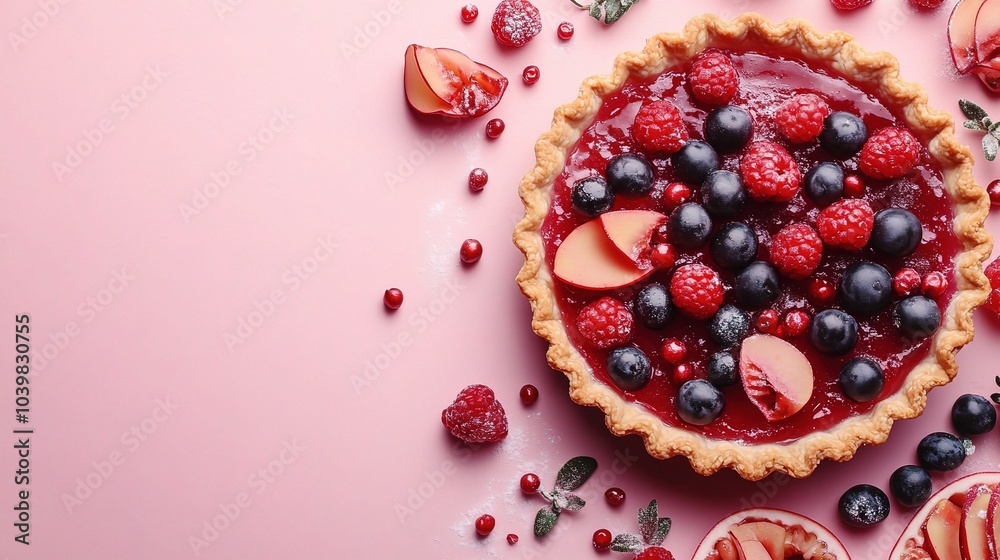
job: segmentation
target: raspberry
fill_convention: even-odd
[[[453,403],[442,412],[442,422],[454,436],[467,442],[483,443],[500,441],[508,435],[508,422],[504,409],[490,388],[484,385],[477,384],[468,386],[460,392]]]
[[[912,170],[918,162],[920,155],[920,145],[910,132],[896,127],[888,127],[880,130],[870,137],[863,146],[860,156],[859,165],[861,171],[872,178],[881,179],[895,179],[903,176]]]
[[[494,13],[491,27],[496,40],[502,45],[510,47],[521,47],[525,45],[533,38],[541,32],[542,24],[539,10],[527,0],[501,0]]]
[[[837,202],[821,211],[817,218],[817,228],[820,236],[825,243],[831,246],[854,251],[860,251],[867,243],[870,237],[874,222],[873,212],[870,206],[866,201],[859,199],[846,199]]]
[[[632,130],[632,136],[643,148],[650,151],[663,152],[670,154],[677,152],[689,139],[688,131],[680,112],[673,104],[667,101],[656,101],[642,106],[637,113]]]
[[[792,199],[799,190],[802,179],[800,169],[792,157],[784,147],[767,141],[759,141],[750,145],[740,163],[740,171],[749,195],[756,200],[765,201],[786,202]]]
[[[656,546],[646,548],[635,557],[635,560],[674,560],[672,554],[664,548]]]
[[[990,263],[984,271],[990,282],[991,287],[991,291],[987,300],[984,305],[985,308],[1000,317],[1000,258]]]
[[[577,319],[577,327],[583,337],[596,347],[604,349],[625,344],[631,339],[633,326],[633,315],[625,305],[612,297],[604,297],[582,308]]]
[[[740,83],[735,68],[728,56],[718,52],[707,52],[697,57],[692,63],[689,75],[689,80],[694,97],[701,102],[718,105],[727,104],[734,96]]]
[[[825,117],[830,113],[830,108],[824,100],[815,94],[801,94],[794,96],[783,103],[777,110],[775,114],[776,125],[780,134],[793,143],[806,143],[815,140],[823,130]]]
[[[803,279],[811,275],[818,267],[822,258],[822,242],[819,236],[813,228],[804,224],[793,224],[785,227],[773,237],[770,251],[771,261],[781,273],[793,279]]]
[[[939,7],[943,2],[945,0],[910,0],[910,3],[919,8],[926,9],[931,9]]]
[[[832,5],[836,8],[842,10],[853,10],[870,4],[873,0],[831,0]]]
[[[707,319],[716,313],[724,298],[724,291],[722,283],[717,273],[707,266],[700,264],[688,264],[677,268],[670,282],[670,291],[674,304],[688,315],[696,319]]]

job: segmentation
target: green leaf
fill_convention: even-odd
[[[598,465],[596,460],[590,457],[580,456],[569,460],[557,473],[555,485],[557,490],[574,490],[580,487],[596,470]]]
[[[967,99],[959,99],[959,105],[962,112],[968,119],[979,121],[988,118],[987,112],[977,104]]]
[[[571,494],[565,495],[566,503],[563,508],[568,511],[579,511],[584,507],[586,503],[583,499],[578,496]]]
[[[968,120],[963,123],[964,127],[971,130],[981,131],[985,130],[980,121],[974,120]]]
[[[550,508],[542,508],[537,512],[534,524],[534,533],[536,537],[543,537],[549,533],[553,528],[559,516],[558,512]]]
[[[600,21],[602,14],[601,2],[595,1],[590,6],[589,12],[592,17]]]
[[[627,533],[623,533],[615,536],[612,541],[610,548],[616,552],[639,552],[644,548],[642,540],[638,536]]]
[[[671,528],[671,518],[659,518],[657,524],[657,529],[653,537],[653,538],[647,540],[648,543],[654,546],[660,546],[666,538]]]
[[[650,542],[657,530],[657,506],[655,498],[649,504],[647,508],[638,510],[638,518],[640,533],[645,542]]]
[[[1000,141],[994,135],[984,135],[982,143],[983,149],[985,156],[988,161],[994,161],[1000,148]]]
[[[605,8],[605,24],[613,24],[625,14],[638,0],[607,0]]]
[[[552,509],[558,513],[567,507],[569,502],[568,497],[557,490],[552,495]]]

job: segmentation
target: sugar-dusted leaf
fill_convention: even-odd
[[[988,134],[983,137],[982,145],[985,157],[988,161],[993,161],[997,158],[998,149],[1000,149],[1000,141],[993,135]]]
[[[584,456],[581,456],[570,459],[557,473],[555,485],[557,490],[574,490],[578,488],[596,471],[598,464],[594,458]]]
[[[639,536],[627,533],[623,533],[615,536],[612,541],[610,548],[616,552],[640,552],[644,547],[642,540]]]
[[[573,494],[567,494],[565,497],[566,503],[562,508],[568,511],[579,511],[585,506],[586,502],[581,498]]]
[[[543,537],[549,533],[553,528],[559,516],[559,513],[551,508],[547,507],[539,510],[536,516],[534,524],[534,533],[536,537]]]
[[[599,21],[602,15],[602,10],[600,2],[595,1],[590,5],[589,12],[591,16]]]
[[[964,127],[971,130],[979,131],[983,131],[985,130],[980,121],[976,120],[970,120],[966,120],[963,124]]]
[[[567,508],[568,504],[568,497],[557,490],[552,495],[552,509],[557,512],[561,512],[562,510]]]
[[[967,99],[959,99],[959,105],[962,112],[968,119],[979,121],[988,118],[987,112],[977,104]]]
[[[605,24],[613,24],[625,14],[638,0],[607,0],[605,8]]]
[[[550,493],[546,491],[543,489],[539,489],[539,494],[546,500],[550,502],[554,502],[555,497],[554,493]]]
[[[992,122],[986,126],[986,131],[992,135],[997,136],[1000,132],[1000,122]]]
[[[657,522],[658,516],[656,499],[654,499],[649,504],[647,508],[638,510],[638,520],[640,533],[644,541],[648,543],[654,536],[658,527]]]
[[[653,537],[653,538],[646,540],[650,545],[657,546],[661,545],[667,537],[671,527],[671,518],[659,518],[657,522],[657,529]]]

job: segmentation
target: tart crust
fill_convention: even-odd
[[[696,472],[707,475],[729,467],[748,480],[758,480],[776,471],[800,478],[810,475],[822,460],[847,461],[862,444],[884,443],[895,420],[917,417],[924,409],[929,389],[952,381],[957,372],[955,353],[973,339],[972,313],[990,293],[981,265],[991,252],[992,238],[984,228],[990,200],[972,176],[972,152],[955,138],[952,116],[929,108],[923,87],[900,79],[897,60],[889,52],[867,52],[845,32],[820,33],[804,20],[790,19],[774,24],[758,14],[748,13],[728,22],[710,14],[691,20],[680,34],[659,34],[649,39],[642,51],[618,54],[611,73],[585,79],[577,99],[556,109],[551,129],[535,143],[536,165],[520,182],[519,191],[526,213],[515,229],[513,239],[526,258],[516,280],[533,308],[532,330],[549,342],[547,362],[568,377],[571,399],[580,405],[595,406],[603,410],[609,430],[617,435],[640,434],[650,455],[662,459],[680,455],[687,457]],[[541,228],[548,212],[553,186],[572,147],[594,119],[606,96],[620,89],[630,77],[648,78],[685,62],[708,47],[739,48],[747,47],[792,52],[809,62],[874,91],[887,106],[896,110],[937,162],[954,209],[954,231],[963,248],[955,257],[955,291],[927,357],[909,373],[899,391],[878,403],[869,413],[849,418],[834,427],[787,442],[756,445],[714,439],[666,424],[640,404],[627,402],[610,387],[597,379],[581,355],[571,343],[556,304],[552,274],[545,261]]]

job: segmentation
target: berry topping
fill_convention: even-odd
[[[621,488],[615,487],[611,487],[606,490],[604,495],[607,502],[611,505],[616,507],[621,505],[626,500],[626,493]]]
[[[514,545],[518,542],[519,538],[516,534],[511,533],[506,536],[506,539],[509,545]]]
[[[844,310],[857,317],[867,317],[879,313],[890,305],[893,287],[893,281],[888,271],[880,265],[866,261],[860,261],[849,266],[843,273],[839,287],[839,297],[840,303]]]
[[[677,251],[671,244],[664,243],[653,246],[650,257],[653,266],[660,269],[667,269],[672,268],[676,261],[677,255]]]
[[[749,333],[750,325],[750,314],[732,305],[721,306],[709,322],[709,337],[722,348],[729,348],[740,344]]]
[[[633,327],[633,316],[627,307],[616,299],[609,297],[604,297],[582,308],[577,319],[577,327],[580,333],[588,342],[597,347],[604,349],[622,345],[631,340]]]
[[[638,144],[648,151],[672,154],[681,149],[688,140],[689,134],[680,111],[671,103],[667,101],[657,101],[645,104],[637,112],[632,129],[632,136]]]
[[[679,182],[675,182],[667,185],[663,192],[663,199],[664,205],[667,210],[671,210],[691,199],[691,189],[686,185]]]
[[[478,534],[485,537],[491,533],[495,527],[495,519],[492,515],[484,514],[475,520],[475,529]]]
[[[787,313],[781,326],[786,337],[791,338],[799,336],[805,333],[808,328],[810,321],[809,315],[803,311],[798,310]]]
[[[817,139],[824,127],[824,121],[830,112],[830,108],[824,100],[815,94],[807,93],[793,96],[778,107],[774,117],[779,133],[791,143],[806,143]]]
[[[821,146],[833,156],[839,159],[848,159],[860,151],[867,140],[867,129],[862,120],[858,117],[852,114],[844,112],[833,112],[824,119],[824,128],[819,137]]]
[[[878,212],[875,216],[871,239],[871,246],[888,255],[896,257],[904,257],[913,253],[920,244],[923,234],[922,226],[918,218],[910,211],[900,208],[889,208]]]
[[[635,311],[636,317],[641,324],[650,329],[659,329],[664,327],[673,319],[674,311],[669,292],[661,283],[651,283],[641,289],[635,299]]]
[[[825,243],[831,246],[852,251],[859,251],[867,244],[872,232],[874,221],[874,215],[868,202],[860,199],[846,199],[835,203],[822,210],[817,217],[817,228],[820,236]]]
[[[740,170],[750,197],[762,201],[786,202],[792,199],[798,191],[802,180],[801,173],[795,161],[785,148],[772,142],[759,141],[750,145],[740,163]]]
[[[838,309],[827,309],[816,314],[811,323],[809,333],[810,341],[817,350],[825,354],[834,356],[846,354],[854,348],[857,342],[858,334],[858,326],[854,317]]]
[[[481,243],[475,239],[466,239],[462,244],[460,248],[460,258],[463,263],[468,264],[472,264],[478,262],[482,256],[483,250]]]
[[[396,310],[402,305],[404,296],[402,291],[397,288],[390,288],[385,291],[383,301],[385,307],[391,310]]]
[[[779,316],[776,310],[768,309],[759,313],[755,322],[755,327],[758,332],[762,334],[771,334],[775,332],[779,325]]]
[[[894,312],[894,320],[901,333],[912,340],[920,340],[932,335],[939,328],[941,321],[940,309],[935,301],[923,296],[911,296],[899,302],[896,306]]]
[[[719,169],[720,162],[718,154],[712,146],[702,141],[692,140],[683,145],[672,157],[671,162],[676,177],[681,181],[695,185],[701,185],[711,172]]]
[[[859,198],[863,196],[865,189],[865,185],[861,178],[856,175],[847,175],[844,180],[844,192],[845,196],[853,198]]]
[[[755,261],[749,265],[736,275],[733,285],[733,289],[737,302],[748,309],[760,309],[771,303],[780,295],[781,287],[777,270],[769,263],[762,261]]]
[[[494,118],[487,122],[485,130],[486,136],[491,139],[496,139],[505,131],[505,125],[504,121],[498,118]]]
[[[758,251],[758,240],[756,234],[747,224],[740,222],[733,222],[723,226],[712,239],[710,246],[710,254],[714,262],[720,267],[727,269],[736,269],[745,267],[756,259]]]
[[[731,153],[741,151],[747,144],[753,135],[754,124],[752,118],[747,111],[740,107],[731,105],[717,108],[710,112],[706,118],[704,128],[704,136],[707,142],[713,146],[719,153]]]
[[[663,341],[661,354],[664,360],[673,365],[679,364],[683,362],[687,352],[685,344],[679,340],[674,338],[670,338]]]
[[[740,373],[746,395],[761,412],[770,423],[786,419],[801,410],[811,398],[814,388],[813,371],[812,366],[804,354],[788,342],[770,335],[755,335],[746,339],[740,349]]]
[[[534,385],[526,384],[520,390],[519,395],[523,405],[530,406],[536,402],[539,395],[539,391]]]
[[[567,41],[573,37],[574,33],[574,27],[572,23],[568,22],[563,22],[558,25],[557,31],[557,35],[560,40]]]
[[[622,347],[614,350],[609,354],[607,366],[609,374],[613,382],[620,388],[626,391],[636,391],[643,388],[651,379],[652,371],[649,359],[642,351],[634,347]]]
[[[644,157],[634,154],[621,154],[612,158],[608,163],[606,170],[607,183],[616,194],[635,196],[644,195],[652,189],[654,180],[653,168]]]
[[[692,202],[688,202],[681,205],[672,211],[668,219],[668,237],[673,245],[683,249],[693,249],[701,246],[707,241],[712,229],[712,220],[703,206]]]
[[[932,493],[932,481],[929,472],[918,465],[906,465],[896,469],[890,477],[889,482],[890,492],[899,504],[905,507],[916,507],[926,502]]]
[[[690,424],[701,426],[709,424],[719,417],[725,407],[725,399],[722,393],[711,383],[703,379],[696,379],[687,381],[679,387],[676,403],[678,414],[682,420]]]
[[[703,103],[719,105],[723,105],[732,100],[736,93],[739,85],[739,79],[734,65],[729,57],[719,52],[705,52],[700,55],[692,62],[689,77],[689,81],[694,97]]]
[[[708,381],[717,387],[721,388],[734,385],[740,381],[736,358],[730,352],[722,351],[714,354],[709,358],[707,368],[707,377]]]
[[[779,272],[792,279],[803,279],[813,274],[821,262],[823,245],[819,236],[813,228],[804,224],[792,224],[783,228],[773,237],[770,252],[771,261]]]
[[[918,461],[923,468],[934,471],[950,471],[959,467],[964,461],[966,457],[966,449],[959,438],[951,434],[943,432],[934,432],[924,437],[919,443],[917,449],[917,455]]]
[[[929,273],[924,276],[921,286],[922,293],[928,297],[932,298],[936,298],[942,295],[947,287],[947,280],[944,274],[940,272],[935,271]]]
[[[966,436],[980,435],[989,432],[994,429],[997,419],[997,412],[993,404],[983,396],[972,394],[964,394],[957,399],[952,408],[951,414],[952,424],[959,433]]]
[[[485,169],[481,168],[474,168],[469,175],[469,188],[474,192],[479,192],[483,190],[488,181],[488,175]]]
[[[920,144],[909,131],[896,127],[888,127],[880,130],[871,136],[865,144],[861,152],[859,163],[860,170],[870,177],[878,179],[894,179],[904,176],[914,168],[920,158]]]
[[[696,368],[690,363],[682,363],[675,366],[673,370],[671,379],[673,384],[679,386],[696,378]]]
[[[508,433],[508,421],[503,407],[496,399],[493,391],[485,385],[478,384],[468,386],[460,392],[453,403],[442,412],[442,422],[454,436],[467,442],[478,443],[495,442],[504,439]]]
[[[522,73],[522,79],[525,84],[530,85],[537,83],[540,77],[540,70],[538,66],[530,65],[525,67]]]
[[[884,375],[880,366],[869,358],[859,357],[848,361],[841,369],[838,380],[842,392],[849,398],[857,402],[868,402],[879,397],[884,385]]]
[[[747,199],[747,194],[739,175],[730,171],[718,170],[710,173],[700,189],[702,205],[709,214],[715,217],[722,218],[736,216],[743,208]]]
[[[615,198],[614,192],[603,178],[594,176],[579,180],[572,186],[571,197],[573,207],[578,211],[588,217],[595,217],[611,209]]]
[[[519,483],[521,491],[526,494],[533,494],[539,490],[541,483],[540,478],[537,474],[531,473],[526,473],[521,478]]]
[[[838,511],[842,520],[849,525],[856,527],[868,527],[878,524],[886,519],[890,511],[890,504],[887,496],[883,490],[868,484],[859,484],[847,490],[841,497],[838,504]],[[835,3],[844,0],[834,0]]]
[[[501,0],[494,13],[491,26],[494,37],[502,45],[510,47],[521,47],[525,45],[541,31],[542,25],[540,11],[527,0]]]
[[[834,283],[824,278],[813,278],[809,283],[807,290],[808,296],[816,306],[824,307],[832,303],[836,296],[836,287]]]
[[[893,290],[894,294],[900,297],[905,297],[913,294],[920,288],[921,282],[921,278],[918,272],[911,268],[901,268],[896,274],[893,279]]]
[[[678,268],[674,273],[670,285],[670,293],[673,304],[686,314],[696,319],[707,319],[717,312],[724,298],[724,288],[718,275],[713,269],[701,264],[688,264]]]
[[[815,166],[807,172],[804,182],[805,195],[819,206],[826,206],[841,199],[845,193],[845,176],[840,166],[834,163],[824,162]]]
[[[479,10],[477,6],[473,4],[467,4],[461,8],[460,15],[463,22],[468,24],[474,22],[477,18],[479,14]]]
[[[856,9],[871,4],[872,0],[831,0],[831,3],[836,9],[848,11]]]
[[[595,531],[592,538],[592,542],[595,549],[600,550],[607,550],[611,545],[613,538],[611,532],[606,529],[600,529]]]

